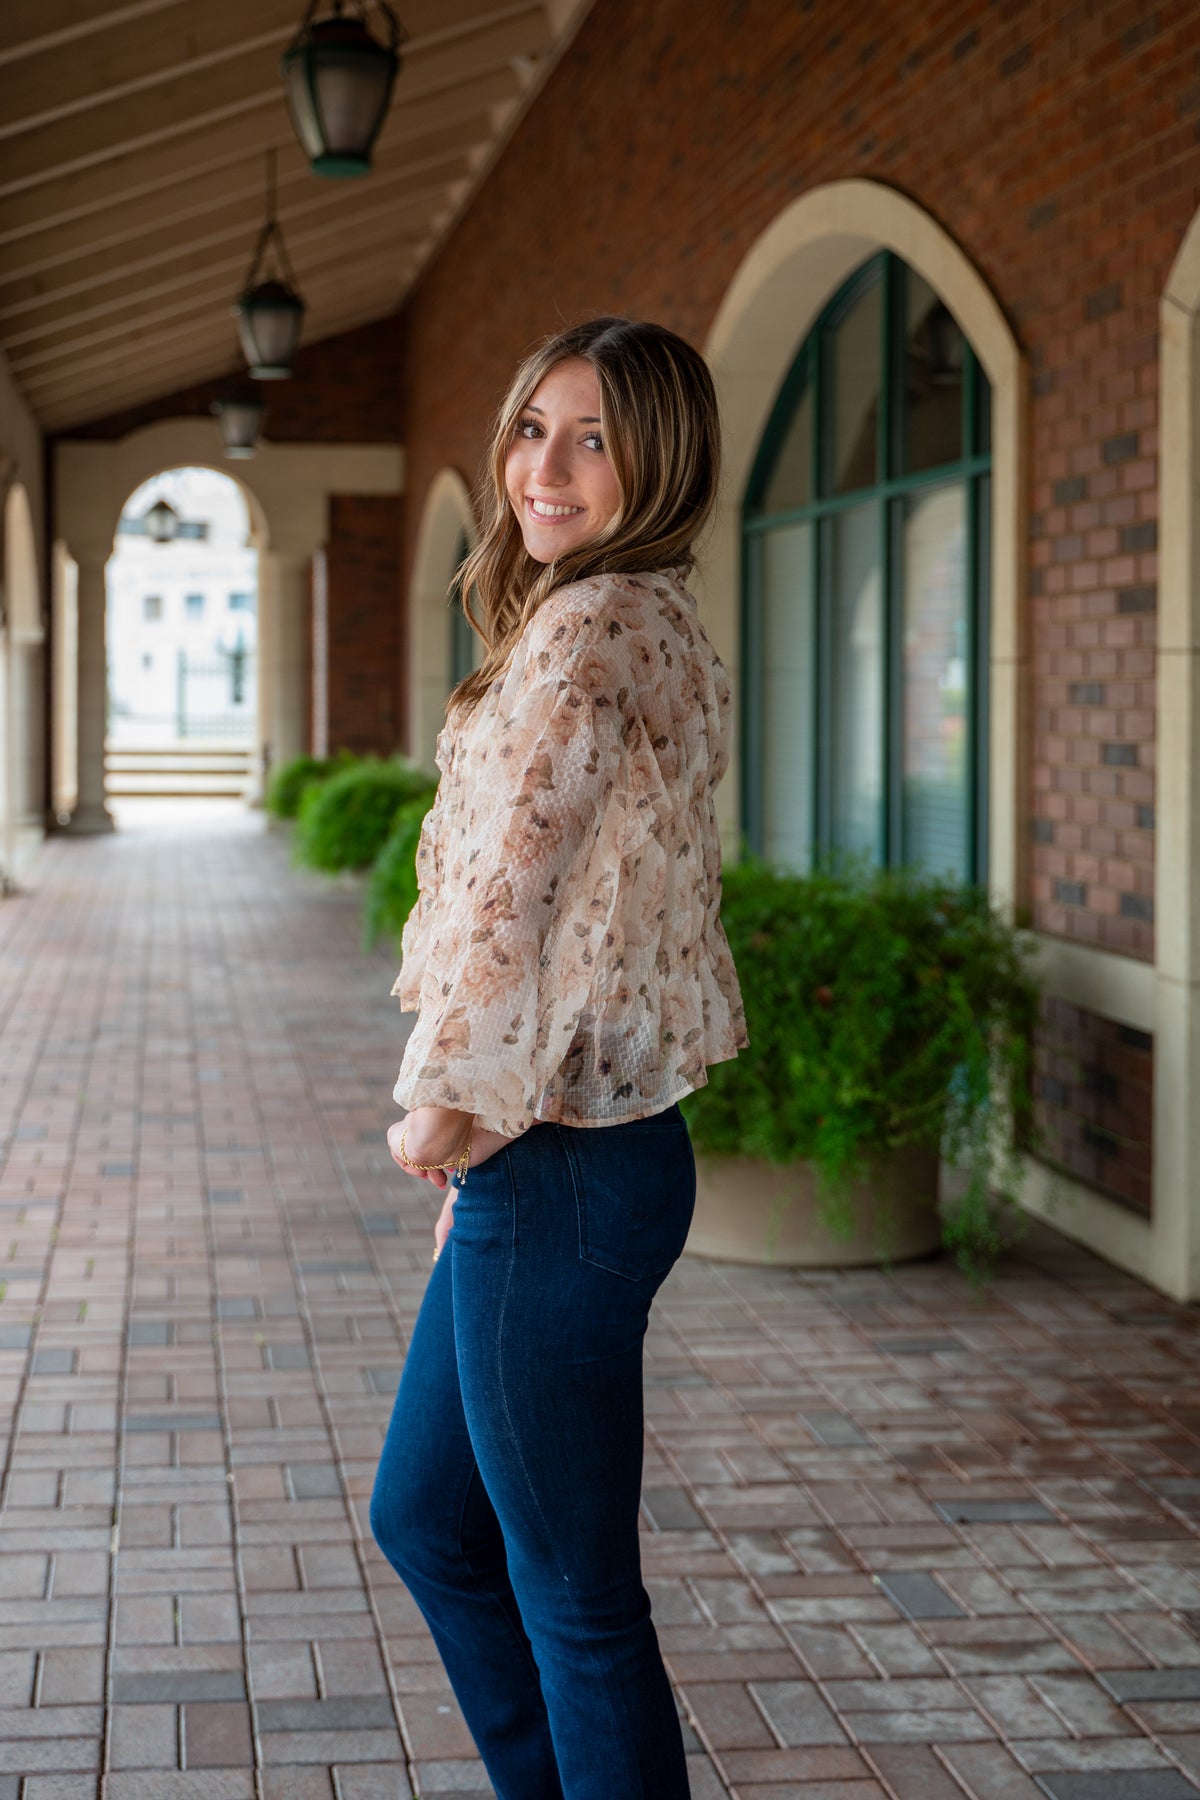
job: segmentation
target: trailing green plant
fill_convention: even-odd
[[[745,998],[750,1045],[735,1060],[712,1068],[709,1084],[683,1102],[695,1144],[703,1152],[812,1163],[826,1223],[835,1235],[847,1236],[852,1222],[850,1193],[879,1155],[910,1144],[935,1148],[964,1174],[967,1189],[943,1225],[943,1239],[969,1274],[981,1273],[1003,1246],[1002,1212],[1018,1186],[1020,1151],[1032,1139],[1030,1043],[1037,999],[1018,931],[999,918],[983,890],[913,873],[842,866],[799,878],[750,860],[725,872],[722,914]]]
[[[267,812],[280,819],[295,819],[305,794],[314,785],[318,785],[358,761],[351,753],[342,750],[334,758],[316,758],[306,755],[296,757],[279,766],[270,777],[264,803]]]
[[[297,862],[327,872],[365,868],[374,861],[388,838],[399,807],[416,799],[431,797],[436,783],[427,772],[398,757],[385,762],[374,758],[361,760],[305,791],[299,810],[293,847]]]
[[[422,826],[431,804],[431,797],[421,797],[401,805],[395,816],[391,832],[372,867],[364,900],[364,948],[371,949],[382,933],[388,933],[398,943],[406,920],[417,900],[418,892],[415,862]]]

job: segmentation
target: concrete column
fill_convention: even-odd
[[[258,668],[259,729],[263,766],[260,777],[308,749],[308,721],[306,701],[306,674],[311,595],[312,548],[300,551],[268,550],[260,556],[259,583]]]
[[[114,822],[106,806],[104,759],[107,716],[106,621],[106,565],[112,547],[90,548],[71,547],[77,566],[77,730],[78,798],[66,829],[74,833],[96,833],[114,830]]]

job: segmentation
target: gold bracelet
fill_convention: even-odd
[[[419,1164],[409,1158],[406,1149],[406,1125],[402,1130],[398,1147],[400,1160],[412,1169],[422,1172],[436,1172],[450,1167],[450,1161],[433,1164]],[[469,1132],[466,1146],[455,1162],[455,1176],[461,1186],[465,1183],[473,1141],[473,1125]]]

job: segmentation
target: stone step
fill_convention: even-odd
[[[160,768],[106,769],[105,785],[107,793],[114,797],[169,797],[203,796],[218,797],[239,796],[245,792],[250,778],[249,766],[239,768]]]

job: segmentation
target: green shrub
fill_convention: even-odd
[[[712,1068],[709,1084],[683,1102],[695,1143],[702,1152],[760,1157],[778,1164],[807,1159],[814,1167],[827,1223],[835,1235],[847,1235],[851,1222],[849,1192],[878,1154],[905,1144],[937,1146],[969,1179],[965,1196],[945,1225],[944,1238],[970,1273],[982,1269],[1002,1246],[997,1203],[1013,1198],[1019,1170],[1017,1147],[1030,1137],[1029,1041],[1037,1001],[1018,934],[993,912],[984,891],[914,874],[853,868],[796,878],[751,861],[726,871],[722,913],[745,999],[750,1047],[735,1060]]]
[[[297,757],[279,766],[271,776],[264,802],[266,810],[278,819],[294,819],[297,815],[304,795],[312,785],[322,783],[357,760],[348,752],[342,750],[336,757],[320,759],[305,755]]]
[[[430,774],[398,758],[386,762],[365,758],[307,790],[300,806],[294,843],[295,860],[311,867],[329,872],[363,868],[372,863],[388,838],[398,809],[407,802],[432,795],[436,784]]]
[[[422,827],[431,802],[423,797],[403,804],[395,815],[391,832],[372,867],[364,903],[364,946],[370,949],[384,932],[398,943],[406,920],[417,900],[418,894],[415,860]]]

